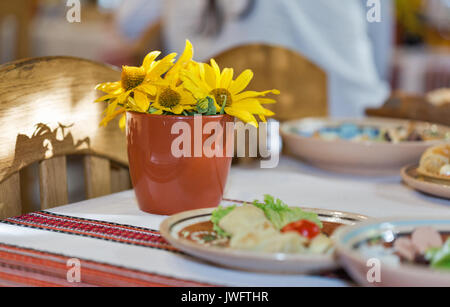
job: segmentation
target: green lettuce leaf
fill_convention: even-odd
[[[450,269],[450,237],[446,242],[443,247],[438,249],[434,248],[429,250],[426,254],[426,258],[430,260],[431,264],[432,267],[438,269]]]
[[[230,237],[231,235],[225,232],[219,225],[220,220],[236,208],[236,204],[235,206],[225,207],[220,206],[215,210],[214,210],[212,214],[211,221],[213,224],[213,230],[221,237]]]
[[[253,205],[262,210],[269,221],[273,224],[276,229],[280,230],[285,226],[293,222],[301,220],[307,220],[317,224],[320,228],[324,227],[319,219],[317,214],[303,211],[299,208],[294,207],[290,207],[284,203],[279,199],[275,200],[273,196],[265,195],[264,198],[264,203],[254,200]],[[221,237],[231,237],[231,235],[224,231],[219,225],[221,219],[234,210],[237,206],[236,205],[229,207],[223,207],[221,206],[212,212],[211,222],[213,223],[213,230]]]
[[[270,195],[264,195],[264,204],[254,200],[253,205],[263,210],[266,216],[277,229],[280,230],[285,226],[293,222],[301,220],[307,220],[317,224],[320,228],[324,227],[319,219],[317,214],[309,212],[304,211],[299,208],[294,207],[290,207],[279,199],[275,199]]]

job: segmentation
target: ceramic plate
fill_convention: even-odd
[[[365,222],[351,227],[341,228],[336,232],[335,237],[338,260],[347,272],[360,284],[366,286],[386,286],[390,287],[403,286],[450,286],[450,271],[436,271],[429,268],[425,265],[408,265],[404,264],[394,265],[385,263],[381,263],[380,283],[373,283],[369,282],[367,277],[370,269],[374,267],[368,263],[369,257],[363,255],[358,248],[362,244],[370,240],[381,237],[388,244],[400,236],[409,235],[418,227],[429,226],[434,228],[439,231],[442,235],[446,236],[450,235],[450,213],[447,218],[443,217],[435,217],[419,219],[397,219],[375,220]]]
[[[212,240],[215,234],[210,223],[211,213],[217,208],[211,208],[184,212],[170,217],[163,221],[160,227],[160,230],[163,237],[174,246],[185,253],[216,264],[241,270],[280,273],[303,273],[333,269],[338,266],[333,255],[319,255],[281,254],[259,253],[235,250],[225,247],[211,246],[201,242]],[[323,231],[331,236],[334,232],[334,230],[343,225],[352,225],[368,218],[364,216],[343,212],[314,209],[305,209],[305,211],[314,212],[318,214],[320,219],[324,225]],[[188,239],[182,235],[186,229],[189,233]]]
[[[417,190],[431,195],[443,198],[450,199],[450,180],[438,179],[425,176],[419,174],[417,170],[418,166],[409,166],[402,169],[401,174],[403,179],[408,185]]]
[[[403,166],[418,163],[422,154],[426,149],[444,141],[426,141],[412,142],[390,143],[367,141],[355,142],[344,140],[326,140],[303,136],[294,131],[309,133],[326,126],[335,126],[345,123],[353,123],[357,125],[380,127],[393,127],[406,126],[411,122],[404,120],[373,118],[353,119],[308,118],[300,120],[283,123],[280,130],[286,147],[290,153],[315,166],[332,171],[360,175],[397,175]],[[443,134],[450,132],[450,128],[443,126],[420,122],[415,122],[418,131],[431,129]]]

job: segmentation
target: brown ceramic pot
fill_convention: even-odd
[[[218,123],[224,128],[221,134],[223,138],[223,157],[206,157],[203,153],[201,157],[194,157],[194,117],[184,116],[175,116],[153,115],[127,112],[127,130],[128,152],[130,171],[132,181],[140,209],[149,213],[163,215],[170,215],[192,209],[208,208],[217,206],[222,198],[231,163],[231,157],[227,157],[225,150],[233,143],[232,137],[226,138],[226,123],[234,123],[234,118],[228,115],[208,116],[202,116],[202,130],[207,123],[214,122]],[[172,144],[181,134],[171,134],[173,125],[181,122],[185,123],[190,126],[192,156],[177,157],[172,152]],[[202,134],[199,138],[202,145],[211,135]]]

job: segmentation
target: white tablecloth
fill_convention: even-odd
[[[405,216],[419,217],[424,216],[445,216],[450,217],[450,201],[429,196],[418,192],[403,184],[400,176],[388,177],[365,177],[345,175],[331,173],[309,166],[290,158],[283,158],[277,168],[267,170],[257,169],[257,163],[246,168],[232,168],[225,196],[232,199],[252,200],[261,198],[263,194],[270,194],[280,198],[290,205],[297,206],[339,210],[363,214],[375,218]]]
[[[279,197],[291,205],[343,210],[368,215],[374,217],[409,215],[407,216],[437,215],[450,217],[450,201],[438,199],[420,194],[401,184],[400,178],[366,178],[336,175],[314,169],[304,165],[297,161],[284,158],[278,168],[271,170],[265,170],[245,167],[232,168],[225,196],[229,198],[251,201],[267,193]],[[102,240],[4,224],[0,224],[0,243],[65,255],[177,278],[221,285],[240,286],[341,286],[348,285],[344,281],[316,276],[286,275],[279,275],[244,272],[223,268],[202,262],[190,257],[162,250],[116,243]],[[149,228],[157,230],[164,217],[147,214],[138,210],[133,190],[117,194],[56,208],[48,211],[58,214],[75,217]]]

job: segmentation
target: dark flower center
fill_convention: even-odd
[[[137,67],[134,67],[124,66],[122,71],[121,78],[121,82],[122,88],[126,91],[132,90],[133,89],[142,84],[145,79],[146,75],[145,71],[141,68]]]
[[[216,103],[221,107],[222,107],[226,99],[226,107],[230,107],[232,104],[232,97],[230,93],[227,89],[219,88],[217,89],[212,90],[210,94],[214,96]]]
[[[160,105],[167,108],[171,108],[174,107],[180,103],[181,99],[181,95],[177,92],[169,88],[165,88],[162,92],[159,97],[159,101],[158,101]]]

